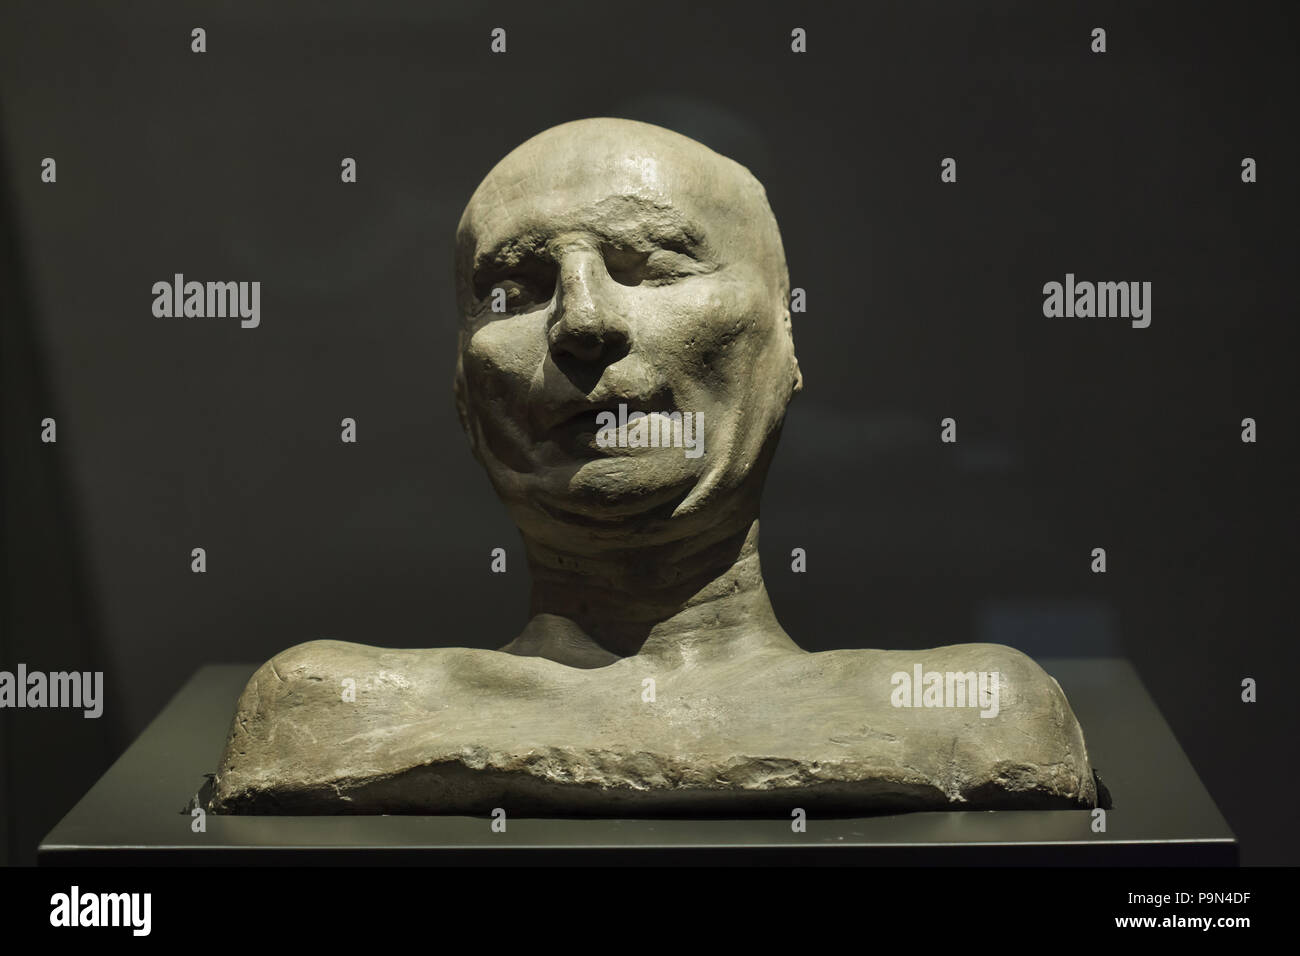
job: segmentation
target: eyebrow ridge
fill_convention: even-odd
[[[639,250],[655,245],[694,253],[706,247],[702,231],[671,206],[646,200],[642,197],[611,196],[576,213],[573,223],[557,223],[545,230],[529,226],[497,242],[490,248],[475,255],[474,270],[507,268],[516,265],[530,255],[537,255],[555,235],[567,231],[585,230],[612,244]]]

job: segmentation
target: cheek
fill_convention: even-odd
[[[674,289],[664,311],[670,321],[655,324],[653,332],[657,352],[674,360],[673,364],[689,370],[691,377],[707,381],[726,381],[749,376],[771,336],[770,306],[750,283],[711,279],[686,284]]]
[[[488,321],[474,331],[466,343],[463,360],[467,390],[473,402],[496,404],[517,399],[527,392],[530,383],[542,360],[545,348],[544,318],[531,319],[528,315]]]

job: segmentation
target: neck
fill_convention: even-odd
[[[632,655],[669,668],[716,662],[766,651],[799,652],[776,620],[761,575],[758,550],[758,518],[739,530],[664,544],[590,554],[573,554],[525,540],[532,577],[531,619],[522,634],[502,650],[522,655],[541,656],[576,667],[598,667]]]

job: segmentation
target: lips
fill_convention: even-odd
[[[598,423],[597,418],[603,412],[613,413],[617,422],[617,404],[582,402],[563,405],[546,413],[544,431],[539,433],[539,441],[548,444],[557,449],[565,456],[574,455],[584,458],[594,455],[603,457],[618,452],[600,446],[596,440],[603,423]]]
[[[612,412],[617,418],[620,404],[625,405],[629,414],[633,411],[647,411],[660,408],[650,400],[637,397],[618,396],[582,397],[559,402],[552,405],[543,402],[539,416],[539,423],[543,432],[559,429],[569,430],[573,427],[590,422],[594,429],[597,415],[602,412]]]
[[[608,412],[614,415],[616,421],[618,414],[618,403],[609,403],[593,404],[584,402],[576,407],[565,407],[559,410],[553,424],[549,426],[548,431],[597,431],[600,426],[598,419],[601,413]]]
[[[561,402],[549,407],[543,406],[539,418],[542,435],[550,437],[575,436],[598,432],[602,426],[597,417],[602,413],[608,412],[614,416],[616,426],[621,405],[625,406],[627,415],[637,412],[648,414],[656,412],[665,413],[673,411],[676,407],[671,395],[666,393],[647,397],[636,396],[588,397]]]

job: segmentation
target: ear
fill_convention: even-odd
[[[792,397],[802,391],[803,385],[802,373],[794,349],[791,315],[787,304],[783,311],[783,323],[790,349],[790,358],[793,374],[790,396]]]

